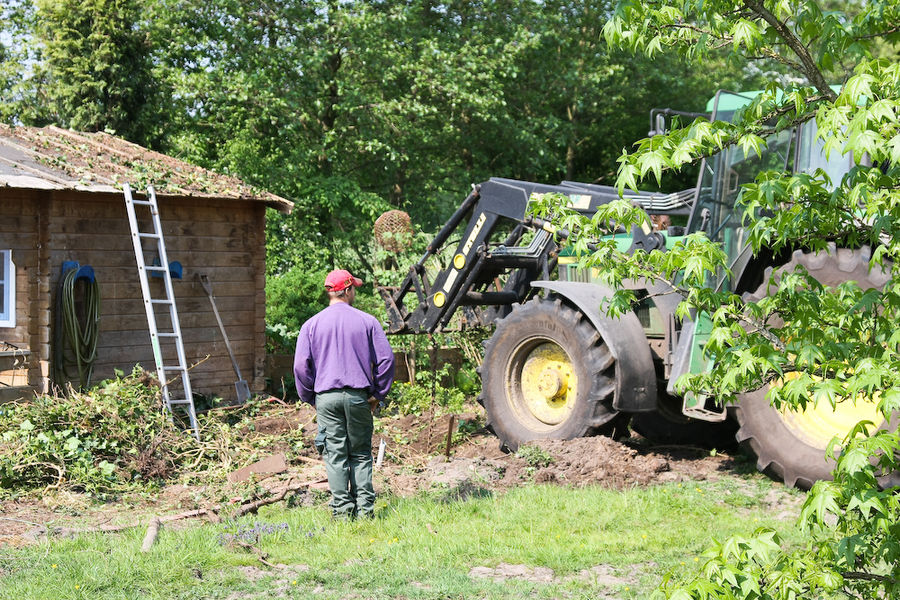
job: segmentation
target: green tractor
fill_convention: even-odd
[[[682,374],[705,371],[709,366],[703,349],[712,327],[702,315],[690,321],[676,318],[677,298],[638,280],[629,284],[643,300],[630,312],[613,319],[600,306],[613,292],[560,247],[565,233],[528,214],[528,205],[534,194],[563,193],[572,207],[586,215],[619,196],[615,188],[572,182],[550,185],[494,178],[477,185],[428,247],[399,287],[379,288],[388,310],[390,334],[431,333],[453,326],[494,326],[494,333],[487,342],[481,371],[483,403],[489,424],[503,446],[511,450],[528,441],[547,438],[568,439],[596,434],[611,434],[626,423],[652,442],[720,447],[739,442],[755,453],[758,468],[790,485],[808,489],[816,480],[830,478],[833,461],[826,458],[826,447],[835,436],[843,437],[860,419],[885,424],[874,403],[817,407],[801,412],[774,409],[766,399],[767,388],[743,394],[736,405],[726,408],[713,399],[677,394],[674,383]],[[636,192],[624,195],[651,215],[686,215],[688,224],[659,231],[637,229],[616,239],[634,249],[665,250],[686,234],[702,231],[727,251],[732,278],[720,277],[714,285],[755,299],[763,296],[772,273],[802,266],[821,283],[831,286],[853,279],[863,288],[881,288],[889,275],[868,269],[869,249],[830,248],[829,252],[752,256],[736,202],[743,184],[754,181],[757,172],[773,168],[809,172],[821,167],[836,181],[852,166],[848,157],[825,158],[812,121],[778,134],[761,156],[749,155],[732,146],[702,163],[697,188],[669,195]],[[714,119],[727,120],[755,94],[719,91],[706,108]],[[459,237],[449,264],[435,271],[429,262],[457,232]],[[650,116],[661,127],[665,113]],[[414,307],[404,303],[414,294]]]

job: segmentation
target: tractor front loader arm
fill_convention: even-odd
[[[491,180],[476,186],[434,238],[419,261],[412,266],[403,282],[396,288],[379,288],[389,314],[389,333],[430,333],[445,328],[456,311],[461,306],[472,307],[477,320],[482,324],[482,307],[506,305],[523,300],[530,290],[528,283],[550,268],[551,256],[557,249],[550,233],[541,230],[526,248],[517,246],[528,228],[525,214],[530,194],[529,190],[505,182]],[[469,219],[449,265],[435,274],[432,281],[426,269],[427,261],[438,252],[457,228]],[[407,296],[414,291],[417,304],[411,311],[405,304]],[[509,274],[504,285],[498,286],[499,278]],[[505,223],[504,234],[499,226]]]
[[[599,186],[578,187],[571,182],[556,186],[499,178],[493,178],[476,186],[434,238],[419,261],[413,265],[399,287],[379,289],[389,314],[389,333],[431,333],[444,329],[460,307],[466,309],[467,325],[486,325],[504,313],[503,309],[527,299],[533,292],[530,282],[547,278],[555,267],[559,240],[566,236],[566,232],[556,230],[551,224],[527,215],[528,204],[533,194],[557,193],[568,197],[570,207],[585,214],[593,214],[598,206],[619,197],[614,188]],[[449,265],[430,276],[425,265],[444,245],[463,223],[467,223]],[[412,292],[417,305],[409,309],[404,302]],[[484,310],[492,307],[499,310]]]
[[[547,185],[501,178],[493,178],[476,186],[434,238],[419,261],[413,265],[399,287],[379,289],[389,316],[389,334],[432,333],[444,329],[460,307],[466,309],[465,325],[486,325],[507,313],[512,304],[522,302],[535,293],[531,286],[533,281],[550,279],[550,273],[556,266],[559,241],[567,237],[568,232],[556,229],[552,223],[527,215],[527,207],[532,196],[552,193],[567,196],[569,208],[591,216],[600,206],[620,197],[614,187],[566,182],[559,185]],[[463,223],[466,224],[450,263],[430,277],[426,265]],[[626,197],[650,213],[663,206],[670,210],[672,202],[683,202],[681,198],[629,191]],[[633,231],[634,245],[647,251],[664,246],[664,239],[655,232],[637,230]],[[416,306],[408,308],[404,302],[411,293],[415,293]]]

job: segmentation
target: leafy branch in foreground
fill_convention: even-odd
[[[784,543],[772,529],[760,528],[751,536],[737,536],[713,544],[705,554],[706,560],[697,574],[685,581],[665,580],[660,590],[667,598],[679,600],[698,598],[750,598],[786,600],[821,597],[870,598],[894,598],[900,590],[900,548],[896,541],[898,520],[900,516],[900,499],[894,490],[879,490],[876,475],[879,471],[895,471],[900,465],[891,450],[898,446],[898,434],[881,431],[873,436],[848,440],[832,482],[820,481],[812,489],[801,513],[801,522],[809,538],[807,546],[791,551],[784,550]],[[869,456],[880,456],[877,466],[870,464]]]
[[[900,72],[896,61],[875,56],[875,40],[897,43],[900,5],[897,1],[849,2],[843,11],[827,10],[820,2],[799,0],[690,0],[674,7],[665,2],[623,0],[603,30],[611,44],[652,55],[671,48],[702,65],[710,56],[727,52],[733,58],[770,60],[787,70],[780,83],[769,84],[727,122],[699,120],[665,135],[643,140],[619,158],[619,189],[636,188],[640,181],[736,146],[744,157],[771,152],[797,124],[812,132],[825,160],[803,171],[791,172],[769,164],[740,193],[734,218],[753,257],[768,256],[790,268],[769,270],[754,296],[727,292],[730,263],[701,227],[665,252],[622,252],[608,232],[642,225],[640,211],[615,206],[591,221],[569,214],[557,218],[564,226],[598,242],[575,242],[584,264],[599,268],[608,283],[621,288],[625,280],[646,278],[650,293],[680,295],[679,316],[702,315],[713,327],[703,351],[712,366],[705,373],[683,376],[677,384],[682,390],[732,401],[737,394],[771,384],[768,399],[781,410],[829,409],[868,401],[878,406],[872,417],[883,423],[862,421],[843,439],[833,441],[828,454],[837,458],[833,481],[814,484],[800,518],[810,538],[803,548],[787,548],[770,529],[714,543],[700,573],[683,581],[666,580],[658,593],[666,598],[703,599],[888,598],[900,594],[900,501],[893,486],[900,446],[892,416],[900,407],[900,276],[894,266],[900,258]],[[822,282],[810,271],[828,253],[837,269],[847,274],[841,283]],[[632,292],[619,290],[609,305],[614,312],[628,310],[636,299]],[[544,214],[561,214],[560,202],[538,206]],[[855,163],[849,171],[829,169],[838,160]]]

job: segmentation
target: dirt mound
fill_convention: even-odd
[[[517,455],[504,452],[495,436],[479,425],[485,420],[480,406],[471,406],[466,414],[448,415],[427,411],[420,415],[380,416],[373,439],[373,455],[377,456],[380,443],[385,442],[385,457],[376,477],[382,491],[406,496],[437,487],[455,488],[461,485],[492,490],[503,489],[525,483],[542,483],[577,486],[598,485],[616,489],[690,479],[701,480],[717,477],[734,468],[733,460],[727,455],[711,455],[704,449],[685,447],[656,448],[643,446],[639,437],[618,441],[602,436],[569,440],[543,440],[526,445]],[[314,408],[304,403],[288,409],[281,408],[276,414],[262,413],[253,421],[252,432],[269,435],[302,431],[304,460],[320,460],[311,443],[317,432]]]
[[[384,433],[395,441],[395,445],[403,446],[405,454],[412,456],[423,456],[446,452],[448,433],[451,441],[450,450],[456,452],[466,445],[466,440],[458,434],[461,430],[476,429],[479,418],[474,412],[457,415],[436,414],[432,411],[427,411],[420,415],[415,414],[383,419]],[[378,442],[376,433],[374,441],[376,448]]]
[[[534,481],[540,483],[558,483],[579,486],[597,484],[616,489],[689,479],[707,479],[733,467],[731,459],[722,456],[714,457],[695,452],[693,456],[680,457],[671,453],[663,454],[638,448],[606,437],[599,436],[569,440],[547,440],[535,442],[534,446],[546,452],[553,459],[550,464],[541,468],[534,473]]]
[[[426,489],[445,488],[458,497],[470,496],[485,490],[499,490],[528,483],[539,483],[576,486],[599,485],[616,489],[692,479],[697,480],[716,478],[734,468],[734,460],[725,454],[712,455],[705,449],[686,447],[651,448],[639,437],[618,441],[605,437],[539,441],[523,446],[516,455],[503,452],[496,437],[487,431],[474,426],[483,420],[477,407],[472,413],[454,418],[452,424],[449,415],[434,415],[429,413],[382,420],[382,429],[372,441],[376,449],[381,438],[387,442],[386,458],[378,477],[382,490],[401,495],[410,495]],[[451,435],[450,454],[446,456],[448,430]]]
[[[305,429],[315,428],[315,408],[305,403],[298,403],[289,409],[282,409],[271,416],[265,412],[253,419],[252,426],[247,431],[247,435],[277,435],[290,433],[301,427]]]

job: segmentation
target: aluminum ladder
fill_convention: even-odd
[[[172,419],[176,408],[186,410],[188,415],[192,434],[199,442],[199,431],[182,336],[175,301],[173,287],[154,187],[148,185],[147,200],[134,200],[129,184],[125,183],[123,187],[131,234],[156,368],[166,407]],[[150,291],[149,276],[158,272],[164,283],[165,298],[153,298]],[[136,207],[148,207],[152,226],[150,231],[142,232],[139,227]],[[157,322],[157,306],[162,316],[168,311],[170,326],[167,331],[160,331]],[[165,364],[161,342],[166,342],[167,357],[171,355],[170,347],[174,346],[178,364]],[[147,265],[145,253],[158,252],[159,265]],[[152,247],[144,249],[143,240],[153,240]]]

